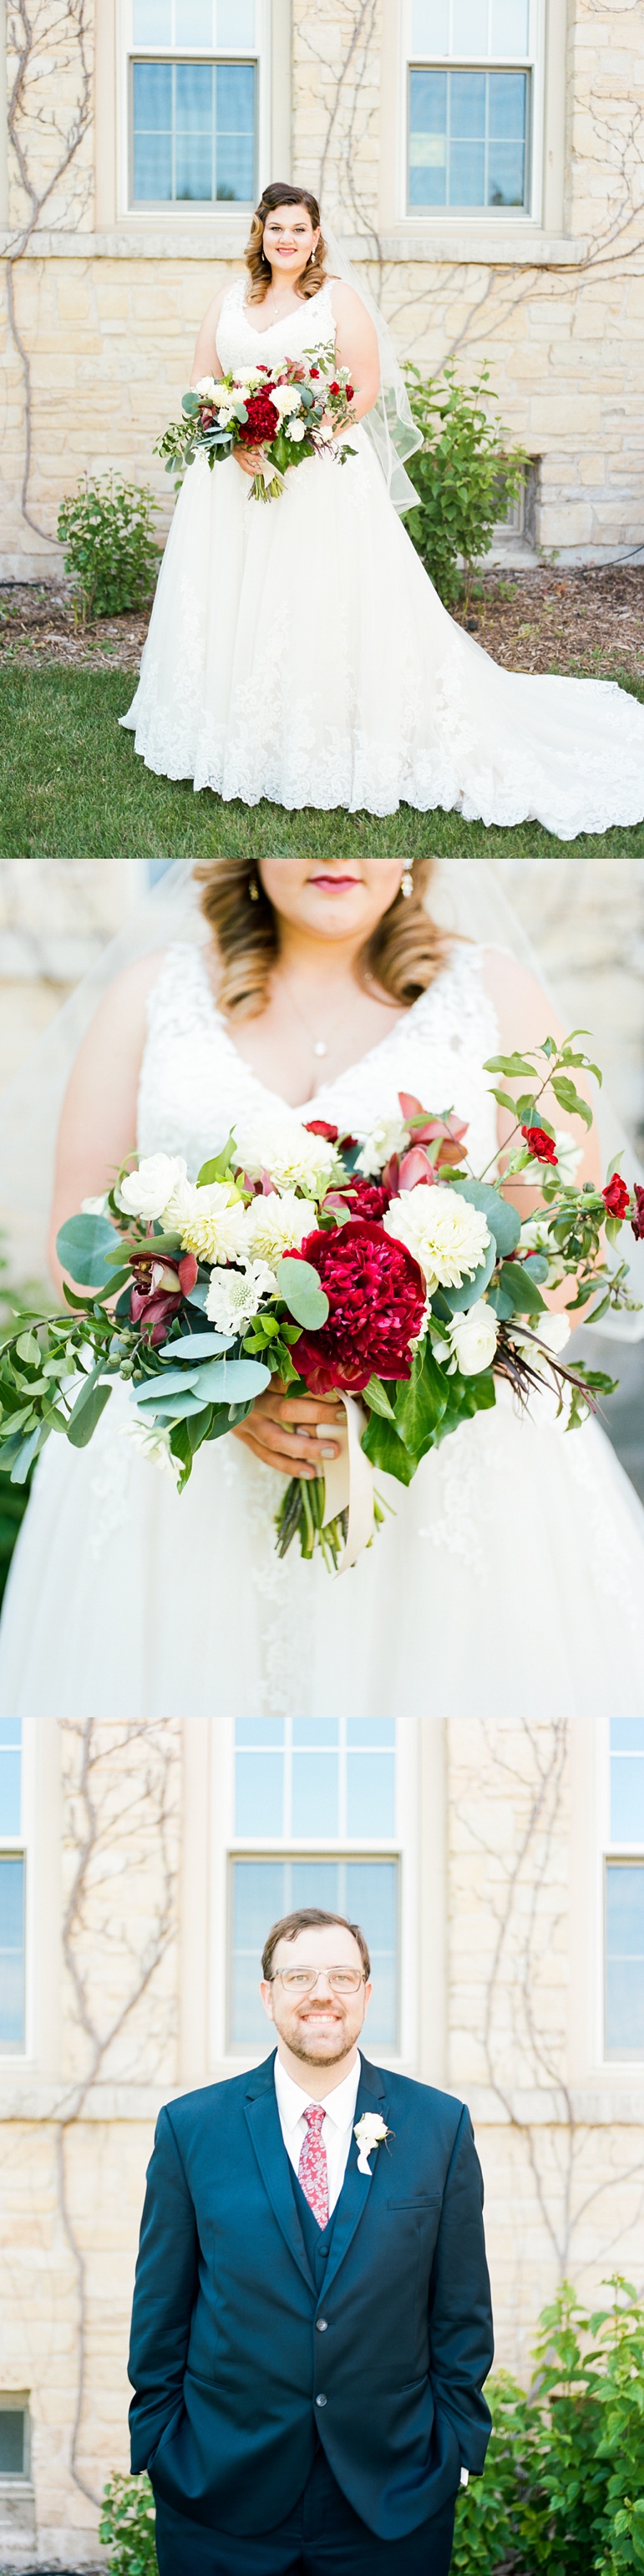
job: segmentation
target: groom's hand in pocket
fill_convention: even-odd
[[[326,1461],[338,1454],[346,1424],[345,1407],[333,1400],[325,1401],[319,1398],[295,1398],[275,1382],[257,1400],[243,1422],[237,1425],[233,1433],[265,1463],[288,1477],[299,1475],[309,1478],[324,1475]]]

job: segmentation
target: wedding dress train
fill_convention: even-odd
[[[614,683],[508,673],[492,661],[446,613],[392,504],[368,434],[359,425],[350,434],[353,453],[349,461],[310,459],[288,474],[281,499],[265,507],[250,498],[249,483],[232,457],[211,470],[202,454],[187,472],[165,550],[137,691],[123,724],[134,732],[136,750],[150,769],[254,806],[262,797],[288,808],[342,808],[385,816],[404,803],[419,810],[457,809],[465,819],[510,826],[534,817],[562,841],[644,817],[644,708]],[[330,285],[260,335],[244,302],[246,279],[239,277],[224,299],[216,341],[222,367],[240,369],[324,348],[335,336]]]
[[[44,1452],[15,1552],[0,1635],[0,1716],[163,1718],[167,1714],[354,1713],[504,1718],[643,1716],[641,1609],[644,1586],[644,1514],[603,1433],[592,1423],[565,1434],[547,1396],[522,1416],[503,1385],[494,1411],[476,1416],[426,1458],[408,1490],[379,1475],[389,1505],[384,1526],[353,1570],[334,1579],[320,1560],[304,1565],[295,1544],[282,1563],[275,1553],[273,1516],[285,1484],[231,1436],[201,1450],[185,1493],[140,1455],[128,1434],[133,1407],[119,1384],[86,1451],[52,1437]],[[433,1107],[452,1103],[468,1123],[471,1164],[480,1171],[496,1150],[495,1111],[483,1065],[500,1040],[482,976],[482,951],[463,946],[418,1002],[362,1060],[320,1090],[305,1110],[364,1136],[380,1116],[395,1113],[401,1087]],[[138,1151],[183,1153],[193,1176],[242,1115],[263,1106],[285,1110],[241,1058],[215,1005],[200,949],[186,941],[167,950],[151,997],[139,1096]]]

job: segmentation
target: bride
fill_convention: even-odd
[[[508,673],[492,661],[444,610],[397,513],[418,498],[398,457],[419,444],[386,326],[350,284],[329,273],[317,202],[310,192],[277,182],[265,190],[252,222],[245,273],[214,297],[197,339],[192,381],[330,348],[355,388],[349,462],[312,458],[288,473],[281,499],[262,507],[248,494],[258,452],[241,449],[211,470],[202,452],[186,474],[164,556],[136,695],[124,722],[149,769],[253,806],[263,797],[285,807],[394,813],[402,802],[423,812],[440,807],[489,824],[512,825],[533,817],[562,840],[644,817],[644,708],[613,683]]]
[[[494,1412],[478,1414],[425,1459],[408,1490],[379,1476],[392,1508],[378,1537],[352,1570],[336,1579],[292,1549],[283,1562],[275,1555],[273,1513],[294,1467],[312,1475],[338,1446],[336,1406],[266,1390],[234,1433],[202,1450],[184,1496],[136,1448],[127,1389],[117,1387],[85,1452],[52,1437],[44,1451],[14,1557],[0,1637],[0,1716],[132,1716],[337,1712],[537,1719],[545,1708],[563,1717],[644,1714],[640,1633],[644,1561],[644,1514],[598,1426],[564,1434],[547,1395],[521,1415],[501,1382]],[[504,1114],[493,1104],[485,1058],[562,1034],[539,984],[507,951],[450,938],[425,909],[432,862],[391,859],[222,859],[200,867],[206,944],[187,938],[139,959],[109,985],[73,1067],[60,1129],[51,1242],[64,1218],[100,1191],[136,1141],[141,1154],[182,1152],[193,1177],[239,1119],[261,1108],[323,1119],[362,1137],[397,1111],[400,1088],[467,1121],[469,1161],[480,1172],[505,1139]],[[597,1177],[596,1144],[576,1122],[584,1153],[577,1177]]]

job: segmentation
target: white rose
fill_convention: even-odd
[[[270,398],[282,417],[298,412],[301,407],[301,396],[299,387],[287,384],[274,386]]]
[[[274,1272],[265,1261],[257,1260],[246,1264],[243,1270],[215,1267],[211,1272],[206,1305],[206,1316],[221,1332],[242,1330],[256,1314],[266,1297],[275,1292],[276,1282]]]
[[[438,1286],[460,1286],[462,1279],[475,1275],[491,1239],[485,1216],[450,1186],[421,1184],[393,1199],[383,1218],[383,1224],[389,1234],[406,1244],[422,1267],[430,1296]]]
[[[246,1212],[245,1250],[250,1256],[274,1265],[288,1249],[300,1247],[306,1236],[317,1229],[317,1208],[313,1202],[297,1196],[295,1192],[287,1190],[279,1195],[275,1192],[255,1198]]]
[[[306,434],[306,430],[304,422],[300,419],[291,419],[286,422],[285,429],[285,434],[291,442],[299,442],[303,440]]]
[[[329,1139],[311,1134],[296,1118],[280,1120],[269,1116],[235,1129],[236,1156],[240,1167],[250,1179],[256,1180],[266,1173],[277,1189],[293,1190],[298,1186],[316,1197],[322,1196],[337,1167],[336,1148]]]
[[[317,436],[320,442],[328,443],[333,439],[334,435],[333,423],[322,423],[317,432]]]
[[[381,1119],[367,1135],[356,1163],[356,1169],[367,1177],[378,1177],[392,1155],[403,1152],[409,1144],[409,1130],[397,1112],[390,1117]]]
[[[195,393],[201,398],[211,401],[217,399],[219,391],[218,383],[211,374],[200,379],[194,389]]]
[[[138,1169],[125,1177],[115,1195],[119,1207],[129,1215],[138,1216],[147,1221],[157,1220],[164,1215],[173,1190],[186,1179],[187,1167],[183,1157],[159,1153],[140,1160]]]
[[[197,1259],[206,1263],[233,1262],[244,1253],[244,1202],[231,1182],[218,1181],[199,1187],[189,1184],[183,1197],[179,1228],[183,1249],[192,1251]]]
[[[493,1359],[498,1339],[498,1325],[496,1317],[484,1299],[478,1301],[466,1312],[454,1317],[450,1330],[450,1342],[461,1373],[465,1375],[476,1374],[488,1367]]]

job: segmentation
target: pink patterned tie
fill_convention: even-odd
[[[328,2175],[326,2151],[321,2134],[325,2113],[325,2104],[310,2103],[303,2114],[308,2133],[302,2145],[298,2173],[298,2180],[318,2224],[322,2230],[327,2226],[329,2214]]]

